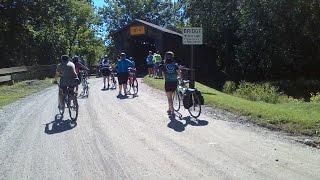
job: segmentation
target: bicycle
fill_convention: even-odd
[[[127,82],[127,93],[132,95],[137,96],[138,90],[138,82],[135,75],[136,69],[134,68],[128,68],[129,72],[129,76]]]
[[[75,96],[74,88],[76,87],[65,87],[67,88],[63,89],[63,105],[60,105],[58,100],[58,107],[60,115],[64,115],[65,108],[65,104],[68,109],[69,113],[69,115],[72,121],[76,121],[77,120],[79,107],[76,95]],[[60,88],[60,84],[58,83],[59,88]]]
[[[117,82],[115,76],[116,73],[113,68],[110,68],[111,74],[110,75],[111,87],[109,88],[114,89],[118,88],[117,87]]]
[[[87,72],[84,70],[80,70],[81,82],[82,87],[82,91],[80,95],[82,97],[88,97],[89,95],[89,88],[88,84],[89,84],[87,80],[88,79]]]
[[[178,85],[177,89],[174,93],[173,98],[173,106],[174,110],[178,112],[180,110],[181,104],[181,100],[183,103],[183,107],[184,105],[185,109],[188,109],[189,114],[194,118],[198,118],[201,114],[201,105],[204,103],[202,103],[198,94],[198,90],[195,88],[188,88],[187,85],[190,81],[188,80],[184,80],[180,78],[178,78]]]

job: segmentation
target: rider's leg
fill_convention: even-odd
[[[167,98],[168,100],[168,104],[169,110],[172,114],[174,112],[173,105],[173,92],[166,92]]]
[[[103,76],[104,90],[106,87],[106,76]]]
[[[110,77],[109,79],[110,76],[105,77],[107,78],[108,87],[109,89],[110,83]]]
[[[63,91],[60,87],[59,89],[58,95],[59,99],[58,97],[59,103],[60,108],[62,105],[63,107]]]

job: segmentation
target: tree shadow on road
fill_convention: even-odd
[[[167,127],[172,129],[176,131],[177,132],[183,132],[188,125],[195,126],[206,126],[210,123],[209,122],[205,120],[195,119],[189,116],[188,117],[184,117],[178,116],[180,120],[184,120],[186,122],[184,123],[183,123],[175,118],[177,117],[176,115],[174,116],[169,117],[170,121],[167,126]]]
[[[50,135],[52,134],[61,133],[72,129],[76,127],[77,125],[77,123],[73,121],[69,120],[63,120],[63,116],[62,116],[59,114],[58,113],[55,117],[55,120],[49,123],[45,124],[45,133]],[[51,129],[50,127],[51,124]]]

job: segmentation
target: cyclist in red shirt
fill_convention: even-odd
[[[80,82],[81,82],[81,78],[80,71],[82,69],[89,70],[89,68],[88,68],[79,62],[79,58],[78,56],[74,56],[72,59],[72,60],[75,65],[75,69]],[[78,84],[76,87],[76,96],[78,92]]]

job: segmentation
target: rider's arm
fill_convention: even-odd
[[[176,71],[178,75],[179,78],[183,77],[182,76],[182,71],[180,66],[176,64]]]
[[[89,68],[84,65],[80,63],[81,64],[81,68],[83,68],[87,70],[89,70]]]

